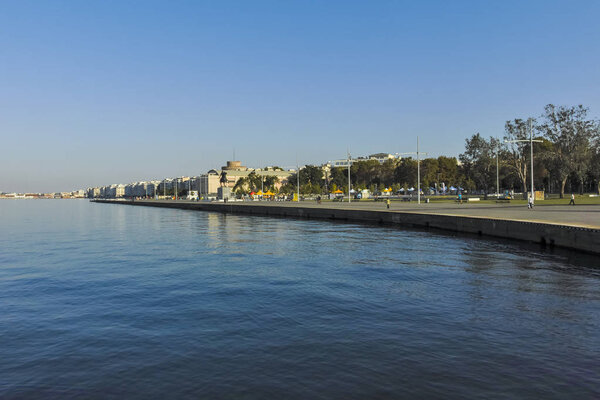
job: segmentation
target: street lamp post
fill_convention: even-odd
[[[420,179],[420,168],[419,149],[419,137],[417,135],[417,160],[418,178],[418,204],[420,204],[420,194],[421,190]]]
[[[417,158],[417,177],[418,189],[417,187],[418,193],[418,204],[420,204],[420,190],[421,192],[420,185],[420,157],[419,159],[420,154],[428,155],[427,154],[429,153],[424,152],[420,152],[419,147],[419,138],[417,135],[417,150],[416,152],[398,153],[396,154],[403,155],[409,155],[416,154]]]
[[[534,180],[533,173],[534,175],[533,156],[533,143],[535,142],[542,143],[542,140],[533,140],[533,120],[529,118],[530,138],[528,139],[510,140],[506,140],[503,142],[507,143],[526,142],[530,142],[530,148],[531,170],[531,201],[534,205]]]
[[[497,188],[496,197],[498,200],[499,194],[499,151],[500,143],[498,142],[496,147],[497,155],[496,159],[497,163]]]
[[[351,200],[351,192],[350,194],[351,186],[351,177],[350,173],[351,169],[350,170],[351,161],[351,157],[349,151],[347,153],[348,171],[348,201],[350,204]]]
[[[300,185],[299,181],[300,183],[299,177],[300,171],[298,163],[297,164],[297,202],[301,201],[300,200],[300,195],[299,197],[300,189],[299,191]]]

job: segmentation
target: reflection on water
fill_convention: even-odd
[[[543,253],[532,247],[506,242],[350,224],[240,216],[154,208],[91,204],[85,201],[1,201],[0,206],[0,398],[96,397],[307,398],[596,398],[600,396],[598,369],[600,334],[600,272],[597,257],[565,252]]]

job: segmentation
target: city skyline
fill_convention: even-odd
[[[185,3],[113,3],[39,2],[4,4],[0,19],[0,42],[5,62],[0,63],[0,128],[3,150],[0,162],[0,190],[14,192],[68,191],[96,185],[202,173],[233,157],[255,167],[315,164],[345,156],[347,148],[354,154],[414,152],[418,135],[429,157],[459,155],[466,139],[478,131],[484,136],[502,137],[505,120],[540,116],[546,104],[590,106],[591,117],[598,118],[600,111],[600,75],[597,67],[600,56],[595,49],[600,33],[595,17],[600,9],[598,2],[580,2],[426,3],[377,2],[279,3],[275,2]]]

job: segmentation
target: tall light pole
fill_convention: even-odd
[[[420,194],[421,190],[420,179],[420,168],[419,149],[419,138],[417,135],[417,153],[416,151],[417,156],[417,160],[418,178],[418,204],[420,204]]]
[[[531,190],[532,204],[534,204],[535,199],[534,178],[533,156],[533,131],[532,120],[531,117],[529,120],[530,124],[530,148],[531,170]]]
[[[299,177],[300,171],[298,162],[298,158],[297,161],[297,196],[297,202],[301,201],[300,200],[300,194],[299,196],[300,190],[299,191],[300,186],[300,182]]]
[[[348,149],[347,154],[348,172],[348,201],[350,204],[351,200],[351,192],[350,194],[351,186],[351,177],[350,173],[351,169],[350,170],[351,161],[351,157]]]
[[[499,151],[500,143],[498,140],[497,142],[496,150],[497,154],[496,160],[497,162],[497,187],[496,198],[500,197],[499,196]]]
[[[409,155],[416,154],[417,158],[417,173],[418,189],[417,187],[418,193],[418,204],[420,204],[420,154],[428,155],[427,154],[429,153],[424,152],[420,152],[419,147],[419,138],[417,135],[417,150],[415,154],[415,152],[399,153],[396,154],[400,155]]]
[[[542,143],[542,140],[533,140],[533,119],[529,118],[529,123],[530,139],[508,140],[503,141],[506,143],[526,142],[530,142],[530,147],[531,169],[531,200],[533,205],[535,199],[534,192],[534,180],[533,173],[534,175],[533,154],[533,143],[536,142]]]

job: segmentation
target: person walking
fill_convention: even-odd
[[[390,208],[390,204],[391,202],[389,198],[386,200],[387,209],[388,209]]]
[[[533,198],[531,195],[528,198],[528,207],[529,209],[533,209],[534,205]]]
[[[570,200],[569,205],[575,205],[575,200],[573,192],[571,195],[571,199]]]

